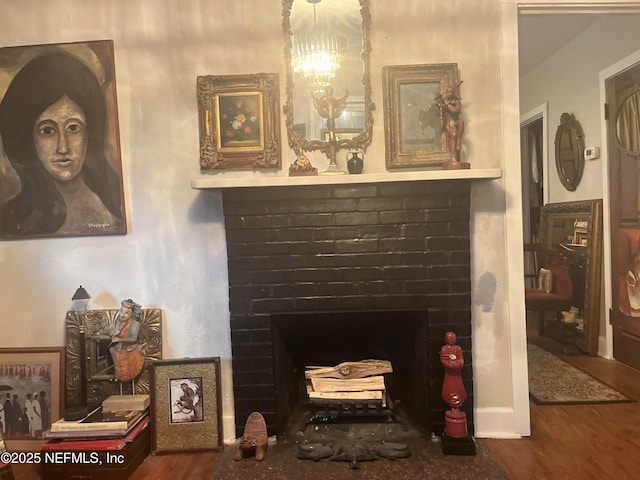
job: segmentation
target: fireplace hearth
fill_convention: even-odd
[[[266,419],[269,435],[284,436],[297,406],[305,403],[302,377],[305,364],[332,365],[343,361],[376,358],[390,360],[395,369],[388,386],[390,398],[402,406],[407,418],[422,433],[442,433],[446,405],[440,397],[444,372],[437,356],[447,331],[454,330],[466,356],[463,377],[468,396],[464,409],[467,414],[469,430],[473,434],[473,373],[471,357],[471,299],[469,231],[470,180],[425,181],[229,189],[222,191],[228,252],[230,320],[231,324],[236,435],[241,437],[244,424],[251,411],[259,411]]]

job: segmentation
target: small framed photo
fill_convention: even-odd
[[[261,169],[281,167],[281,153],[278,74],[272,73],[256,73],[258,74],[214,76],[198,76],[197,82],[200,146],[200,162],[202,170],[229,169]]]
[[[435,98],[449,86],[458,84],[458,69],[455,63],[444,64],[383,66],[383,97],[385,117],[384,122],[386,157],[386,165],[388,169],[423,167],[437,167],[450,160],[450,154],[441,112]]]
[[[221,450],[223,443],[221,420],[221,393],[219,385],[220,369],[220,357],[208,357],[206,358],[191,358],[168,360],[156,360],[151,366],[151,404],[152,450],[155,454],[194,451]]]
[[[60,419],[64,408],[64,391],[65,347],[37,347],[33,348],[0,348],[0,394],[2,398],[0,405],[0,418],[7,451],[39,451],[44,440],[43,432],[51,428],[51,423]]]

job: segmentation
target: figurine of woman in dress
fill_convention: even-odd
[[[464,363],[462,348],[456,344],[457,337],[454,332],[447,332],[445,336],[446,345],[441,347],[440,356],[441,363],[445,368],[445,373],[442,391],[442,399],[452,408],[459,409],[466,399],[466,391],[463,382],[461,373]]]
[[[116,315],[114,327],[112,334],[111,344],[109,349],[114,363],[115,374],[118,379],[122,381],[127,381],[134,380],[140,373],[144,365],[145,356],[142,346],[138,341],[138,333],[140,328],[141,306],[130,299],[121,301],[121,309]]]
[[[456,336],[454,332],[449,331],[445,335],[446,344],[441,347],[440,356],[440,360],[445,370],[444,380],[442,390],[442,398],[449,405],[450,409],[445,412],[445,436],[453,438],[462,438],[467,437],[466,414],[460,409],[467,397],[461,374],[464,362],[462,348],[456,344]]]

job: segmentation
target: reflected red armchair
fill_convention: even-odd
[[[573,283],[569,271],[569,267],[563,264],[565,257],[558,253],[553,251],[543,251],[541,245],[537,244],[525,245],[525,250],[528,249],[536,254],[540,267],[548,269],[551,273],[552,277],[552,287],[549,293],[536,288],[525,288],[525,303],[527,311],[535,312],[538,320],[538,331],[541,336],[544,331],[545,312],[550,311],[555,312],[556,319],[560,318],[562,311],[568,311],[573,304]]]

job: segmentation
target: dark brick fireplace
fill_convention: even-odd
[[[283,434],[291,411],[304,395],[298,394],[302,363],[333,364],[341,361],[390,356],[398,371],[389,388],[411,411],[419,429],[438,434],[443,430],[446,405],[440,398],[443,374],[438,355],[446,331],[454,330],[465,353],[463,376],[469,397],[463,407],[468,416],[469,430],[473,432],[473,390],[471,356],[471,317],[469,224],[470,214],[470,181],[448,180],[301,186],[236,188],[223,190],[228,255],[233,377],[237,436],[241,436],[247,416],[255,410],[264,414],[270,436]]]

